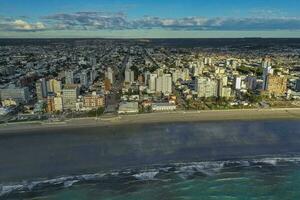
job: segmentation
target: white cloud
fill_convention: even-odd
[[[0,30],[7,31],[39,31],[46,30],[46,28],[45,24],[41,22],[31,23],[25,21],[20,19],[2,18],[0,18]]]
[[[12,28],[16,30],[32,31],[37,30],[44,30],[46,28],[45,25],[41,22],[33,23],[31,24],[25,21],[21,20],[15,20],[12,24]]]
[[[7,31],[34,31],[57,30],[88,30],[92,31],[103,30],[141,30],[154,29],[177,30],[245,30],[262,30],[300,30],[300,18],[294,17],[275,16],[271,17],[272,11],[264,11],[268,16],[256,16],[244,18],[231,18],[219,17],[211,18],[195,16],[179,18],[165,18],[149,16],[133,19],[129,19],[125,13],[119,12],[114,13],[108,12],[86,12],[64,13],[56,14],[42,17],[40,22],[29,22],[24,19],[0,18],[0,30]]]

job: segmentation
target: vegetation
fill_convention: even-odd
[[[99,116],[103,114],[105,109],[104,107],[99,107],[98,109],[94,110],[92,110],[87,113],[88,117],[95,117]]]

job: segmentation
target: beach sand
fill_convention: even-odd
[[[36,129],[60,129],[82,127],[94,127],[124,125],[142,124],[157,123],[166,123],[208,121],[225,121],[248,120],[264,120],[285,119],[289,119],[293,120],[300,119],[300,108],[279,108],[275,109],[253,109],[221,110],[199,111],[189,111],[167,112],[162,112],[141,114],[123,115],[107,117],[103,116],[97,119],[95,118],[86,118],[70,119],[63,122],[50,123],[46,122],[11,123],[11,124],[0,125],[0,134],[3,134],[13,132],[19,132],[22,130],[26,131]]]

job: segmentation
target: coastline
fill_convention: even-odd
[[[121,115],[112,117],[90,118],[77,118],[71,119],[61,122],[55,122],[51,123],[42,121],[25,122],[19,122],[0,125],[0,134],[3,134],[12,132],[36,130],[49,129],[63,129],[74,128],[114,126],[123,125],[141,124],[174,123],[194,122],[225,121],[236,121],[269,120],[284,120],[288,119],[292,120],[296,120],[300,119],[300,108],[277,108],[275,109],[252,109],[220,110],[198,111],[184,111],[164,112],[150,113],[126,115]]]

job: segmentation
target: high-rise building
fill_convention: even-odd
[[[47,99],[46,111],[49,113],[51,113],[55,111],[54,98],[54,96],[48,96]]]
[[[147,70],[144,74],[144,79],[145,85],[150,86],[148,85],[149,81],[150,75],[151,73],[148,71]]]
[[[213,97],[217,97],[218,93],[218,86],[217,81],[211,79],[207,77],[199,77],[198,79],[197,77],[195,84],[195,88],[198,93],[198,97],[206,97],[204,98]]]
[[[223,80],[224,79],[221,78],[217,79],[217,88],[218,86],[217,95],[218,97],[222,97],[223,84]]]
[[[149,83],[148,82],[149,88],[149,89],[151,92],[155,92],[156,90],[156,84],[157,74],[150,74]]]
[[[87,70],[86,72],[85,70],[81,72],[80,75],[80,84],[85,87],[88,87],[88,77]]]
[[[183,76],[183,72],[181,70],[177,69],[176,70],[172,72],[172,81],[175,83],[180,79],[184,80]]]
[[[267,81],[268,83],[267,91],[270,95],[279,96],[284,96],[286,94],[287,90],[287,78],[283,76],[268,75]]]
[[[248,76],[246,79],[246,85],[247,89],[254,90],[256,89],[257,85],[257,80],[255,76]]]
[[[265,58],[263,59],[261,64],[262,68],[267,68],[271,67],[271,59],[269,58]]]
[[[79,92],[78,86],[74,84],[70,84],[72,85],[65,85],[62,91],[63,108],[67,110],[75,110],[76,108],[76,104]]]
[[[155,88],[156,92],[162,92],[163,88],[163,76],[158,76],[156,79],[156,90]]]
[[[61,93],[61,87],[62,89],[61,82],[62,81],[59,81],[55,79],[51,79],[47,81],[47,91],[55,94],[56,95]]]
[[[300,92],[300,79],[297,79],[296,82],[295,86],[295,90],[296,92]]]
[[[111,67],[108,67],[105,73],[105,77],[109,80],[111,84],[114,84],[114,73]]]
[[[171,74],[164,74],[163,77],[163,83],[162,92],[165,94],[171,94],[172,92],[172,78]]]
[[[90,82],[92,83],[96,80],[97,76],[97,72],[95,68],[93,67],[91,71],[90,72]]]
[[[44,78],[40,79],[37,81],[35,85],[36,85],[36,92],[37,98],[38,100],[42,100],[46,98],[47,98],[48,93],[46,80],[47,79]]]
[[[71,70],[67,70],[69,71],[65,71],[65,83],[68,84],[74,84],[74,72]]]
[[[263,88],[261,89],[266,90],[268,89],[268,77],[269,75],[273,75],[273,71],[274,72],[271,66],[266,66],[268,67],[263,68]]]
[[[134,71],[133,71],[128,68],[126,68],[125,71],[125,82],[128,83],[133,83],[134,81]]]
[[[204,59],[204,64],[207,65],[212,66],[212,58],[206,57]]]
[[[191,79],[190,74],[190,72],[188,68],[184,68],[183,71],[183,76],[182,77],[184,81],[190,80]]]
[[[59,112],[63,111],[63,101],[61,96],[56,96],[58,97],[54,97],[54,111],[61,111]]]
[[[94,56],[90,57],[90,61],[89,59],[90,65],[94,66],[97,65],[97,61],[96,57],[95,58]]]
[[[221,97],[226,98],[230,98],[231,97],[231,93],[232,91],[230,87],[224,87],[222,88],[222,92],[220,96]]]
[[[242,85],[242,81],[241,77],[235,77],[234,81],[235,85],[235,89],[238,90],[240,90]]]

